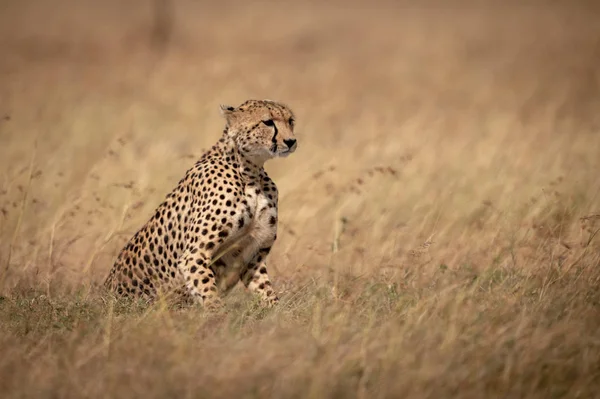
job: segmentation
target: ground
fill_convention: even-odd
[[[361,397],[593,397],[600,387],[600,216],[600,117],[599,110],[600,12],[593,2],[506,2],[492,6],[492,1],[362,2],[299,2],[286,4],[218,2],[155,2],[163,17],[154,16],[152,1],[113,2],[65,1],[25,3],[11,0],[0,5],[0,317],[0,391],[7,397],[40,396],[75,397]],[[288,103],[296,114],[299,148],[292,156],[266,165],[279,190],[279,231],[268,269],[281,301],[275,309],[263,309],[238,287],[227,297],[221,312],[113,301],[99,288],[117,253],[194,161],[221,135],[223,124],[218,105],[240,103],[248,98],[270,98]]]

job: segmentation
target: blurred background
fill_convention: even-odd
[[[494,1],[490,0],[346,1],[27,0],[1,0],[0,5],[0,389],[5,397],[165,397],[390,398],[595,397],[600,388],[600,290],[600,8],[597,1]],[[289,158],[272,160],[265,165],[280,191],[278,239],[268,260],[269,273],[282,303],[266,312],[240,286],[233,290],[220,313],[141,306],[125,301],[113,302],[99,289],[118,252],[200,155],[220,137],[224,124],[218,104],[238,105],[249,98],[285,101],[296,113],[298,150]]]
[[[593,2],[559,1],[319,1],[267,2],[156,0],[104,1],[3,1],[0,7],[0,227],[4,290],[18,283],[74,286],[99,283],[109,269],[117,250],[143,222],[199,156],[219,138],[223,123],[218,111],[219,103],[237,105],[249,98],[268,98],[288,103],[297,114],[299,150],[291,157],[266,164],[281,190],[281,234],[272,263],[283,281],[299,273],[309,275],[331,265],[330,254],[333,245],[346,272],[396,265],[403,255],[435,234],[439,258],[450,263],[464,255],[463,248],[476,231],[482,253],[498,237],[498,221],[523,228],[526,218],[548,209],[535,201],[554,201],[553,190],[565,198],[570,222],[597,210],[600,159],[599,114],[600,14]]]

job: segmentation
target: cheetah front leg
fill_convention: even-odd
[[[269,278],[266,266],[266,258],[270,252],[271,246],[260,249],[248,264],[246,270],[242,273],[241,278],[242,283],[252,292],[259,294],[260,298],[267,307],[271,307],[279,302],[278,297],[273,289],[272,284]]]

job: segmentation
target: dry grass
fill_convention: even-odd
[[[491,5],[491,1],[417,2],[272,3],[194,2],[157,3],[173,20],[153,17],[150,1],[106,2],[79,1],[23,2],[12,0],[0,5],[0,345],[0,391],[3,397],[314,397],[403,398],[592,397],[600,390],[600,69],[600,15],[591,3],[564,2]],[[219,137],[223,123],[218,113],[218,103],[237,104],[248,98],[271,98],[288,102],[297,112],[299,149],[290,159],[272,161],[267,167],[281,189],[280,234],[270,262],[271,274],[283,300],[278,309],[264,310],[241,288],[227,296],[225,309],[216,313],[112,301],[98,288],[118,250],[199,155]]]

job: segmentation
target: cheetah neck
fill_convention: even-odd
[[[219,141],[218,146],[221,151],[226,158],[228,157],[231,159],[231,163],[237,165],[239,172],[245,183],[253,182],[260,178],[261,171],[263,170],[264,161],[262,162],[248,158],[239,150],[234,140],[224,135],[222,139]]]
[[[246,157],[238,151],[236,151],[237,159],[239,163],[239,171],[245,183],[253,182],[258,180],[262,169],[263,169],[263,165],[258,165],[254,162]]]

